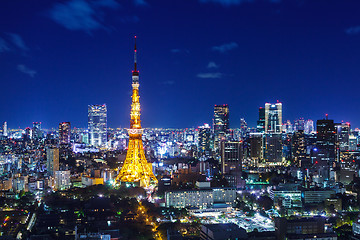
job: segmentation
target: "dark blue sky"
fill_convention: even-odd
[[[59,122],[70,121],[74,127],[87,127],[87,105],[107,103],[108,107],[108,125],[112,127],[129,127],[133,35],[138,35],[138,63],[140,71],[140,89],[143,127],[195,127],[204,123],[211,123],[214,104],[229,104],[231,127],[239,127],[239,118],[244,116],[250,126],[255,126],[258,115],[258,107],[277,100],[283,102],[283,120],[302,118],[321,119],[326,113],[337,122],[342,120],[350,122],[353,127],[360,127],[359,94],[360,80],[360,1],[322,0],[113,0],[74,0],[48,1],[9,0],[0,2],[0,56],[1,102],[0,121],[7,121],[10,128],[30,126],[33,121],[41,121],[44,127],[57,127]]]

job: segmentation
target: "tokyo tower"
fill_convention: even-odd
[[[115,180],[116,183],[128,182],[139,183],[141,187],[149,187],[151,183],[157,183],[157,180],[152,171],[152,164],[147,162],[145,156],[143,144],[142,139],[143,130],[141,127],[140,113],[139,90],[139,72],[137,69],[137,64],[136,55],[137,51],[136,46],[136,36],[135,36],[134,59],[134,69],[132,72],[132,100],[130,116],[130,129],[128,129],[129,137],[128,149],[125,160],[121,169],[118,175]]]

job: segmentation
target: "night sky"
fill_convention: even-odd
[[[57,127],[59,122],[70,121],[73,127],[87,127],[87,104],[108,104],[108,127],[129,127],[131,96],[131,72],[133,65],[133,36],[137,34],[138,60],[143,127],[193,127],[212,122],[214,104],[230,104],[230,127],[239,128],[240,118],[244,117],[250,126],[255,126],[258,115],[258,108],[268,102],[282,101],[283,105],[283,119],[292,121],[300,117],[316,120],[324,117],[326,113],[337,122],[343,121],[350,122],[353,127],[360,127],[360,13],[360,1],[324,0],[120,0],[64,0],[60,1],[38,0],[5,0],[0,2],[0,59],[1,99],[0,121],[7,121],[10,128],[27,127],[34,121],[41,121],[44,128]]]

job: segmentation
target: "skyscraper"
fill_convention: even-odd
[[[6,120],[3,124],[3,136],[7,137],[8,136],[8,132],[7,123]]]
[[[229,132],[229,107],[226,103],[222,105],[215,105],[214,108],[214,120],[213,124],[214,136],[214,148],[215,150],[219,149],[219,145],[221,141],[226,139],[226,137]]]
[[[240,121],[240,126],[241,138],[244,139],[245,139],[248,133],[248,127],[247,123],[244,118],[241,118]]]
[[[336,130],[335,125],[333,120],[329,120],[326,114],[326,119],[321,120],[317,120],[317,124],[316,122],[317,127],[316,132],[317,130],[317,147],[319,160],[328,161],[335,161],[336,155]]]
[[[349,146],[350,128],[350,123],[338,123],[340,124],[336,124],[337,134],[336,132],[337,139],[337,143],[338,141],[340,151],[347,151],[349,150]]]
[[[211,129],[209,125],[208,124],[204,124],[204,126],[200,126],[198,129],[199,133],[198,134],[198,142],[199,156],[210,156],[211,150],[210,146],[211,142]]]
[[[54,176],[55,172],[59,170],[59,149],[54,147],[50,147],[46,149],[47,163],[47,171],[50,176]]]
[[[242,154],[243,156],[242,147],[242,142],[238,142],[222,141],[221,144],[221,170],[222,174],[224,174],[226,179],[228,180],[230,186],[237,187],[240,185],[241,174],[242,166]]]
[[[265,132],[268,133],[281,133],[282,131],[282,103],[279,103],[279,102],[275,104],[267,103],[265,105]]]
[[[300,167],[301,165],[301,161],[306,159],[306,146],[305,135],[303,130],[299,130],[294,132],[292,140],[292,152],[293,162],[296,166]]]
[[[71,126],[70,122],[61,122],[63,123],[59,123],[59,143],[62,144],[68,144],[70,143],[71,131]]]
[[[294,127],[294,131],[305,130],[305,122],[303,118],[301,118],[296,120],[295,119]]]
[[[88,108],[88,121],[89,139],[90,145],[97,147],[99,147],[104,146],[107,142],[107,109],[106,104],[102,104],[104,105],[89,105]]]
[[[257,132],[262,133],[266,132],[265,131],[265,108],[261,107],[259,109],[259,120],[257,122]]]
[[[292,133],[294,129],[293,130],[293,126],[290,120],[287,120],[283,125],[283,131],[286,133]]]
[[[250,147],[250,157],[253,161],[254,165],[263,159],[263,144],[264,142],[263,137],[263,133],[250,133],[250,139],[249,137]]]
[[[42,131],[41,128],[41,122],[33,122],[32,134],[32,138],[35,139],[39,139],[43,137]]]
[[[130,116],[130,129],[128,129],[129,137],[129,141],[128,148],[125,160],[119,174],[116,178],[116,182],[133,182],[140,183],[140,187],[150,187],[151,182],[156,183],[158,182],[152,170],[152,164],[147,162],[145,155],[142,139],[143,130],[141,126],[140,114],[139,89],[139,72],[137,69],[136,52],[137,54],[136,43],[136,35],[135,37],[134,60],[134,71],[132,71],[132,100]]]
[[[313,121],[309,119],[309,121],[308,119],[305,123],[305,134],[309,134],[314,131],[314,123]]]
[[[282,160],[282,143],[281,134],[275,133],[267,133],[265,139],[265,158],[267,162],[272,163],[280,163]]]

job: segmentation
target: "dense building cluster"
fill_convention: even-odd
[[[144,220],[149,227],[138,232],[139,236],[158,239],[163,238],[223,239],[223,235],[217,236],[216,229],[222,229],[230,234],[227,239],[351,239],[357,239],[360,224],[358,220],[360,188],[358,139],[360,130],[351,128],[349,123],[336,123],[327,117],[316,121],[301,119],[282,122],[282,104],[278,102],[259,108],[259,119],[256,127],[250,128],[242,117],[239,123],[230,125],[228,105],[214,105],[213,125],[205,124],[197,128],[177,129],[144,129],[142,139],[145,154],[158,181],[158,186],[149,193],[127,183],[118,187],[113,183],[121,169],[126,155],[129,137],[125,129],[114,129],[107,127],[106,105],[89,105],[88,129],[71,128],[71,122],[61,122],[58,129],[42,129],[41,122],[34,122],[32,128],[12,129],[4,122],[1,137],[0,156],[1,220],[1,235],[11,238],[37,239],[41,236],[50,239],[65,237],[70,238],[100,238],[105,236],[120,239],[135,233],[124,229],[123,223],[132,225],[134,232]],[[133,210],[148,201],[151,205],[147,209],[152,225],[140,214]],[[93,193],[82,194],[92,188]],[[186,214],[178,214],[185,208]],[[97,214],[98,210],[107,214]],[[162,230],[164,223],[168,229]]]

